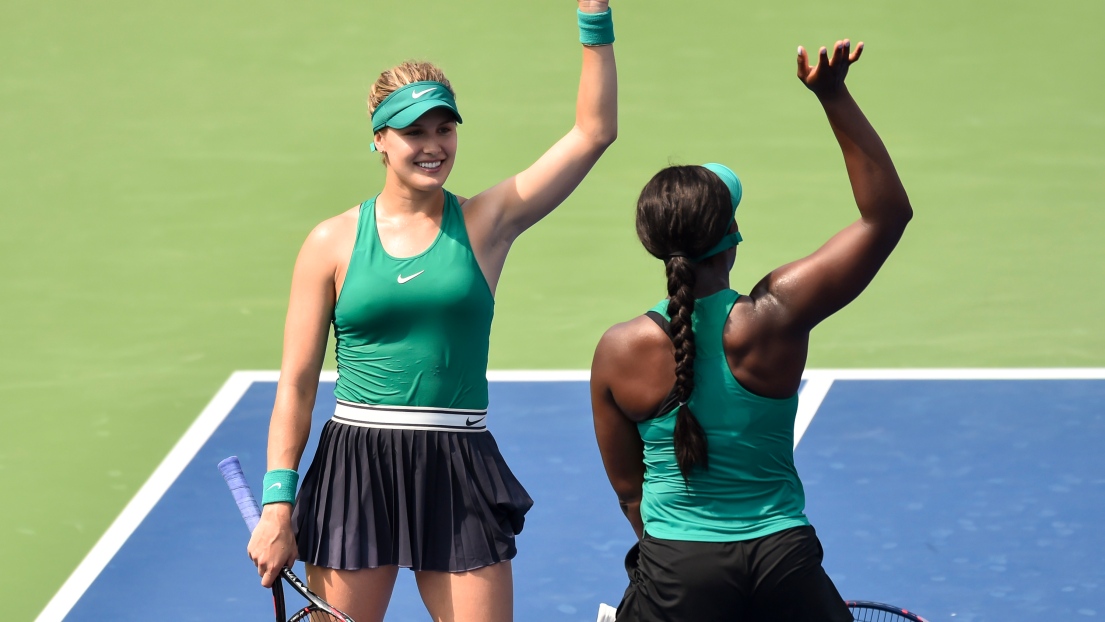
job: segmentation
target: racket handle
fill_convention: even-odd
[[[260,509],[246,480],[237,456],[231,456],[221,461],[218,465],[220,471],[236,502],[240,512],[248,528],[252,532],[260,520]]]

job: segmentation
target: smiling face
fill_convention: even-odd
[[[441,188],[451,171],[457,146],[456,119],[447,108],[434,108],[425,113],[410,125],[402,129],[386,128],[376,133],[374,139],[377,151],[383,153],[388,169],[388,177],[414,189],[428,191]]]

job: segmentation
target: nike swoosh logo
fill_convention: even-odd
[[[413,279],[422,274],[426,270],[423,270],[404,278],[401,274],[398,275],[397,280],[398,283],[401,284],[405,283]]]
[[[478,420],[472,421],[470,417],[466,419],[466,426],[472,426],[481,422],[486,418],[484,417],[480,417],[476,419]]]
[[[282,487],[281,482],[277,482],[269,486],[267,490],[270,490],[274,488],[281,489]]]
[[[432,91],[436,90],[436,86],[422,91],[412,91],[412,98],[416,99]]]

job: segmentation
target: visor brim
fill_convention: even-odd
[[[402,110],[396,114],[387,121],[386,126],[396,129],[402,129],[411,125],[427,112],[436,108],[443,107],[449,110],[453,115],[458,123],[462,123],[461,116],[455,106],[447,101],[438,99],[436,100],[428,100],[415,103]]]

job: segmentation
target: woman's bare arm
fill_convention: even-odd
[[[617,135],[617,77],[613,45],[582,48],[582,69],[577,97],[575,121],[572,129],[527,169],[472,197],[465,206],[466,222],[480,264],[487,276],[497,278],[510,246],[519,235],[552,211],[574,191]],[[587,13],[602,13],[608,9],[608,0],[577,0],[580,10]]]
[[[592,365],[590,385],[593,417],[597,442],[608,478],[618,498],[620,506],[638,537],[643,537],[643,523],[640,512],[640,507],[644,477],[643,444],[636,423],[625,414],[614,398],[612,382],[625,376],[626,368],[626,356],[631,348],[626,341],[630,331],[624,323],[612,328],[604,335],[597,346]]]
[[[863,49],[862,42],[852,54],[849,40],[836,42],[830,57],[826,48],[821,48],[817,66],[810,69],[805,50],[799,47],[798,76],[818,98],[841,148],[860,218],[834,236],[813,254],[777,269],[764,278],[750,294],[758,301],[769,302],[775,326],[790,333],[807,332],[817,324],[855,299],[872,280],[896,245],[912,215],[911,205],[885,146],[848,91],[844,82],[850,64],[858,60]]]
[[[340,220],[342,215],[321,224],[309,235],[300,252],[294,269],[288,311],[286,318],[281,373],[270,423],[268,441],[268,469],[297,469],[310,432],[311,420],[335,299],[335,283],[334,238],[342,235]],[[269,587],[277,578],[281,569],[294,563],[297,551],[291,524],[292,503],[271,503],[264,506],[261,518],[250,540],[248,552],[256,564],[264,586]]]

